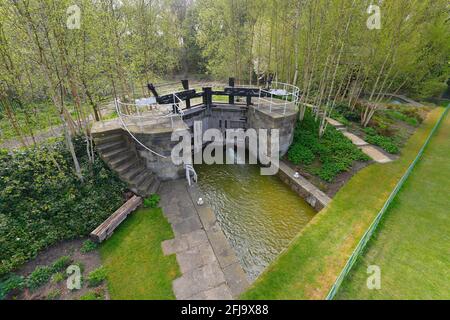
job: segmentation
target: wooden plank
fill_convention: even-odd
[[[100,225],[90,234],[90,238],[96,242],[100,243],[109,237],[114,231],[125,219],[128,215],[139,207],[142,203],[142,198],[136,195],[131,198],[123,205],[117,210]]]

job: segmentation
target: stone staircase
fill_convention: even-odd
[[[101,132],[93,134],[94,141],[97,149],[101,157],[109,167],[117,173],[121,179],[127,183],[131,191],[140,196],[145,197],[157,192],[160,182],[156,175],[146,168],[145,163],[138,155],[132,143],[128,139],[122,130],[118,129],[113,131]]]

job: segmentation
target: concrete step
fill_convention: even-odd
[[[135,185],[139,184],[140,180],[142,180],[142,178],[141,176],[145,174],[147,170],[146,169],[143,165],[141,165],[133,168],[124,174],[122,176],[123,179],[127,181],[131,184]]]
[[[147,192],[148,196],[149,195],[157,193],[158,190],[161,183],[161,182],[157,177],[152,184],[150,186]]]
[[[143,167],[143,170],[134,176],[133,179],[130,180],[130,184],[131,184],[137,188],[139,186],[143,183],[148,176],[152,174],[151,172],[147,170]]]
[[[122,140],[123,142],[123,135],[120,133],[116,133],[114,134],[113,134],[101,137],[95,138],[94,137],[94,141],[96,145],[100,145],[115,141]]]
[[[136,187],[140,195],[147,196],[147,193],[149,189],[152,184],[156,179],[155,175],[151,174],[148,174],[144,181]]]
[[[130,150],[128,150],[115,158],[111,161],[109,162],[111,166],[112,167],[114,168],[119,166],[125,163],[126,162],[130,161],[134,158],[136,158],[136,157],[135,153]]]
[[[117,128],[115,129],[103,131],[92,132],[92,135],[95,141],[97,139],[102,139],[108,137],[112,135],[118,134],[122,134],[125,132],[121,129],[123,128]]]
[[[117,160],[123,153],[130,151],[129,149],[125,147],[120,147],[122,148],[117,148],[113,150],[108,152],[103,152],[105,151],[101,150],[103,157],[109,161],[115,159],[113,160]]]
[[[131,158],[131,160],[126,162],[123,164],[113,169],[119,173],[119,175],[123,175],[137,167],[141,167],[141,165],[138,160],[137,158]]]
[[[107,153],[115,149],[125,146],[125,141],[121,140],[116,140],[118,141],[109,142],[104,144],[98,145],[97,144],[97,149],[102,152]]]

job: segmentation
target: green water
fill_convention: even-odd
[[[203,195],[213,209],[221,227],[237,255],[243,267],[250,279],[255,279],[269,263],[273,261],[279,254],[312,218],[315,212],[305,201],[292,191],[277,176],[261,176],[259,165],[197,165],[196,169],[199,179],[198,184]]]

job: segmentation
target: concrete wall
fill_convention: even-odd
[[[184,176],[185,172],[183,166],[173,164],[171,157],[171,152],[173,148],[178,142],[172,142],[171,138],[173,130],[165,130],[165,131],[149,133],[134,133],[135,137],[150,149],[166,157],[165,159],[149,151],[139,144],[135,142],[136,148],[139,156],[145,160],[146,167],[158,176],[163,181],[177,179]],[[184,130],[188,130],[187,126]]]
[[[252,106],[220,104],[216,103],[209,109],[204,106],[197,106],[185,111],[183,128],[177,130],[190,130],[193,134],[193,129],[194,121],[202,121],[203,134],[208,129],[214,128],[220,130],[224,133],[226,129],[245,129],[252,128],[256,130],[261,129],[279,129],[280,137],[280,156],[284,155],[287,151],[293,139],[294,128],[297,117],[297,113],[291,112],[284,115],[280,114],[265,112]],[[171,156],[171,151],[178,142],[171,142],[171,136],[173,131],[171,128],[156,130],[149,131],[145,133],[133,133],[137,139],[149,148],[167,157],[162,158],[152,153],[137,143],[135,143],[136,149],[141,158],[145,160],[147,168],[153,172],[162,180],[171,180],[184,177],[185,173],[183,166],[177,166],[172,163]],[[270,145],[270,134],[268,138]]]
[[[292,143],[294,135],[295,124],[298,116],[298,112],[288,112],[284,115],[280,114],[272,113],[259,109],[254,106],[250,106],[248,112],[248,128],[259,129],[279,129],[280,141],[280,156],[286,154],[289,148]],[[268,137],[269,142],[271,137]]]

